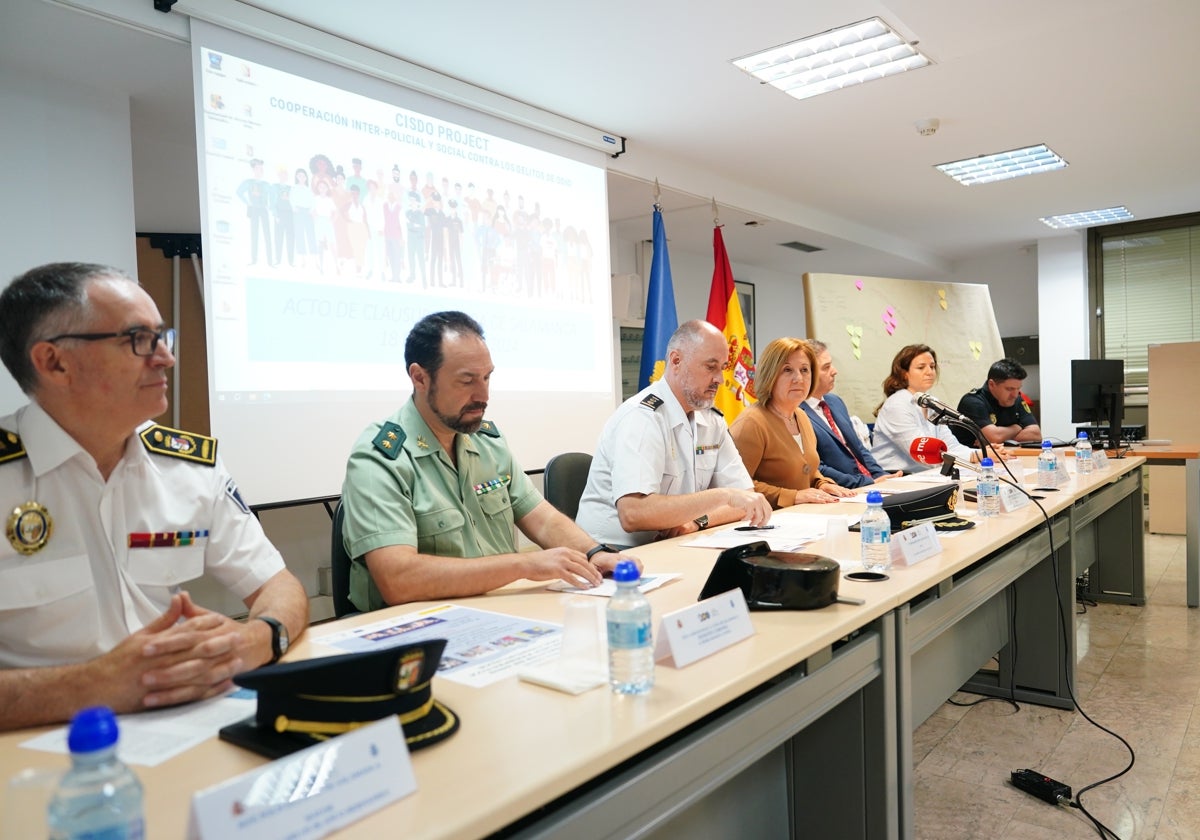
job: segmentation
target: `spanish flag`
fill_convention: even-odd
[[[724,415],[727,423],[732,423],[744,407],[755,402],[754,383],[755,368],[753,355],[720,225],[715,225],[713,237],[714,257],[714,271],[707,311],[706,319],[723,332],[727,342],[728,356],[723,385],[719,390],[714,404]]]
[[[678,327],[678,321],[665,230],[660,207],[656,202],[653,214],[653,248],[651,268],[649,278],[647,303],[638,388],[643,389],[665,374],[666,349],[669,339]]]

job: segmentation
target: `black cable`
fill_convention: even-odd
[[[1123,776],[1134,766],[1136,758],[1133,748],[1122,736],[1100,724],[1088,715],[1076,698],[1071,680],[1071,667],[1070,656],[1072,647],[1069,642],[1068,629],[1063,603],[1062,591],[1058,575],[1058,551],[1054,544],[1052,522],[1048,514],[1035,495],[1028,492],[1013,474],[1005,459],[997,458],[1005,467],[1014,486],[1034,503],[1044,518],[1050,548],[1051,574],[1055,589],[1057,610],[1059,615],[1061,640],[1063,644],[1064,679],[1072,705],[1090,724],[1120,741],[1129,752],[1130,760],[1126,767],[1114,775],[1085,786],[1075,793],[1071,806],[1079,809],[1093,825],[1102,839],[1110,837],[1120,840],[1119,836],[1095,817],[1085,808],[1080,799],[1081,795],[1086,792]],[[950,418],[943,412],[933,421],[962,426],[974,432],[983,445],[982,434],[973,423],[966,423],[956,418]],[[1016,645],[1016,632],[1010,634],[1010,644]],[[1010,674],[1015,674],[1015,659]]]
[[[1129,762],[1124,769],[1115,774],[1085,786],[1076,791],[1071,806],[1079,809],[1093,825],[1100,837],[1106,840],[1110,836],[1116,840],[1120,840],[1119,836],[1090,813],[1084,806],[1080,798],[1082,794],[1125,775],[1134,765],[1136,758],[1134,750],[1126,739],[1091,718],[1082,707],[1075,695],[1071,679],[1071,646],[1068,639],[1065,612],[1063,608],[1061,587],[1058,578],[1058,558],[1057,549],[1054,544],[1051,519],[1041,504],[1032,495],[1027,493],[1044,517],[1047,533],[1050,543],[1051,574],[1055,589],[1057,610],[1059,614],[1061,635],[1063,646],[1064,677],[1068,693],[1074,708],[1092,725],[1115,738],[1124,745],[1130,756]]]
[[[1071,806],[1079,809],[1095,827],[1101,838],[1111,837],[1120,840],[1118,835],[1087,811],[1079,798],[1086,792],[1123,776],[1134,766],[1136,755],[1131,745],[1122,736],[1100,724],[1088,715],[1076,698],[1071,680],[1071,646],[1067,635],[1068,629],[1063,603],[1062,591],[1058,576],[1058,551],[1054,544],[1052,522],[1047,512],[1034,495],[1026,491],[1014,475],[1004,459],[998,458],[1004,465],[1015,486],[1034,503],[1044,518],[1050,546],[1051,576],[1054,583],[1063,649],[1064,676],[1068,694],[1075,709],[1092,725],[1120,741],[1129,752],[1130,760],[1126,767],[1114,775],[1085,786],[1076,792]],[[986,447],[981,431],[977,425],[965,419],[951,418],[944,411],[940,411],[933,422],[958,425],[972,431],[980,442],[982,447]],[[1010,643],[1015,643],[1015,633],[1010,636]],[[986,449],[981,447],[981,460]]]

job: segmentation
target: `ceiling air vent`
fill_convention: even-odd
[[[792,241],[790,242],[781,243],[782,247],[790,248],[805,253],[811,253],[825,250],[821,247],[797,241]]]

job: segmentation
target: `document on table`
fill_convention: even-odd
[[[118,751],[120,758],[127,763],[140,766],[154,767],[216,735],[221,727],[240,721],[255,713],[257,704],[255,691],[240,689],[221,697],[171,708],[118,716],[120,735]],[[21,747],[67,755],[67,727],[61,727],[22,743]]]
[[[575,587],[563,581],[558,581],[546,587],[548,590],[574,594],[588,595],[602,597],[612,597],[616,591],[616,582],[610,578],[606,578],[600,585],[587,588]],[[677,573],[666,573],[668,574],[644,575],[639,579],[638,589],[644,593],[654,590],[671,581],[683,577]]]
[[[844,520],[847,527],[861,519],[861,513],[849,514],[817,514],[794,511],[778,511],[772,517],[768,528],[743,530],[731,529],[703,532],[694,539],[684,544],[689,547],[723,549],[758,541],[766,541],[773,551],[801,551],[805,545],[826,536],[831,518]]]
[[[366,625],[316,638],[316,643],[348,652],[359,652],[443,638],[448,640],[438,669],[439,677],[473,687],[482,687],[516,675],[524,668],[556,659],[560,653],[562,625],[466,607],[444,604],[424,610],[388,618]]]

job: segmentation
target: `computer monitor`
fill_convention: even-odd
[[[1119,359],[1090,359],[1086,360],[1071,360],[1071,418],[1073,423],[1089,423],[1096,426],[1108,425],[1107,447],[1111,449],[1119,448],[1122,436],[1121,427],[1123,416],[1124,376],[1124,361]]]

